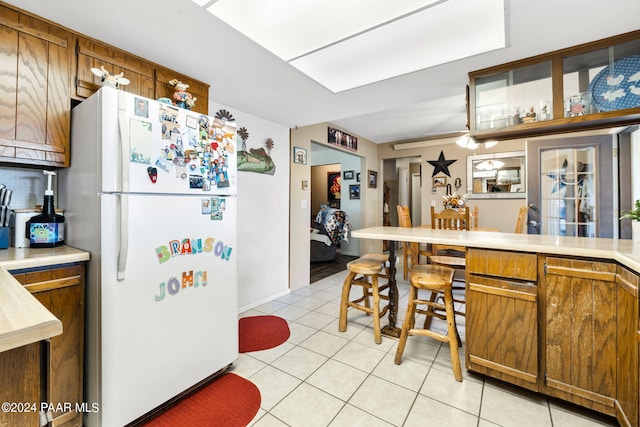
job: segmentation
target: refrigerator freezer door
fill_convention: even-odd
[[[237,166],[236,139],[236,123],[217,118],[213,118],[163,103],[139,97],[119,91],[118,109],[118,127],[120,135],[119,139],[122,145],[119,151],[122,155],[121,192],[144,193],[201,194],[236,194]]]
[[[103,426],[121,426],[137,418],[236,360],[238,355],[237,279],[235,246],[236,238],[236,197],[217,196],[139,195],[129,194],[127,198],[129,207],[128,230],[128,256],[124,280],[117,280],[117,266],[120,232],[117,217],[120,195],[101,195],[102,238],[101,251],[102,266],[101,281],[101,385],[93,384],[101,395],[100,414]]]

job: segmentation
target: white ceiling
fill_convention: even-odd
[[[4,0],[9,3],[90,36],[210,84],[210,99],[226,106],[288,127],[303,126],[324,122],[330,122],[375,143],[417,139],[427,136],[463,130],[466,122],[465,89],[471,71],[634,30],[640,29],[640,1],[636,0],[540,0],[533,2],[522,0],[505,0],[507,47],[335,93],[323,86],[189,0],[112,0],[108,2],[93,0],[59,0],[52,2],[37,0]],[[380,67],[385,67],[385,59],[392,56],[390,50],[380,49]],[[468,29],[455,22],[446,23],[462,32]],[[247,9],[247,16],[259,12]],[[265,12],[260,11],[266,20],[270,19]],[[466,0],[447,0],[451,3]]]

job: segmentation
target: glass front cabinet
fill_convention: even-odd
[[[474,137],[479,140],[513,138],[577,130],[584,130],[640,123],[640,30],[610,38],[469,73],[470,84],[468,102],[469,126]]]

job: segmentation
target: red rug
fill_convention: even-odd
[[[226,373],[212,381],[201,389],[186,397],[144,425],[146,427],[208,426],[217,427],[244,427],[254,418],[260,407],[261,401],[260,391],[253,383],[233,373]]]
[[[286,320],[276,316],[267,315],[265,316],[257,316],[241,318],[239,321],[239,352],[243,353],[269,349],[277,346],[285,342],[290,337],[290,331]]]

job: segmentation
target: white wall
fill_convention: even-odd
[[[241,312],[276,298],[289,292],[288,274],[289,266],[288,244],[289,222],[289,152],[289,129],[222,105],[209,101],[209,113],[212,117],[219,109],[226,109],[233,115],[239,128],[244,127],[248,130],[247,148],[262,148],[267,138],[271,138],[275,144],[270,154],[277,168],[274,175],[261,174],[250,172],[238,172],[238,238],[237,245],[239,310]]]

